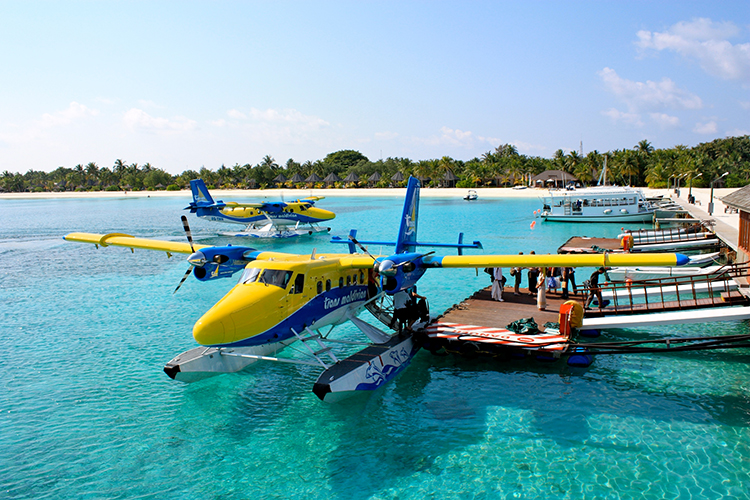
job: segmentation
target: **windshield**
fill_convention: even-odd
[[[292,275],[292,271],[266,269],[260,277],[258,281],[261,283],[277,286],[281,288],[285,289],[290,280]]]
[[[253,268],[246,268],[239,279],[239,283],[244,284],[252,283],[256,281],[259,275],[260,275],[261,269]]]

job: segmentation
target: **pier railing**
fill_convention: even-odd
[[[736,279],[750,276],[750,263],[724,265],[715,272],[705,275],[678,276],[638,281],[600,283],[602,298],[610,302],[604,307],[593,307],[585,313],[590,316],[645,313],[692,309],[748,303],[749,299],[737,291],[738,287]],[[592,290],[585,289],[589,295]]]

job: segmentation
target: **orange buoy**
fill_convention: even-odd
[[[537,221],[532,221],[530,225],[530,229],[534,229],[536,222]]]

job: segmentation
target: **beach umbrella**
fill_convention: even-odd
[[[379,182],[381,178],[381,174],[378,172],[374,172],[368,179],[368,181],[371,182],[375,183]]]
[[[290,180],[295,183],[304,182],[304,180],[300,175],[299,173],[295,173]]]
[[[306,180],[305,178],[305,182],[321,182],[323,179],[315,173],[313,172]]]
[[[343,180],[346,182],[358,182],[359,180],[359,176],[356,174],[352,172]]]
[[[335,182],[338,182],[342,180],[342,179],[332,172],[324,178],[324,181],[329,185]]]
[[[281,172],[280,174],[276,176],[273,180],[274,180],[274,182],[282,183],[287,181],[287,179]]]
[[[395,182],[400,182],[404,181],[404,175],[399,171],[391,177],[391,180]]]

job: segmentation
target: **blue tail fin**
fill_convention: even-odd
[[[408,181],[407,189],[402,217],[397,239],[395,253],[411,252],[415,251],[417,240],[417,228],[419,204],[419,199],[420,181],[416,178],[410,177]]]
[[[190,181],[191,191],[192,189],[193,201],[196,206],[209,206],[214,204],[214,201],[202,179],[196,179]]]

